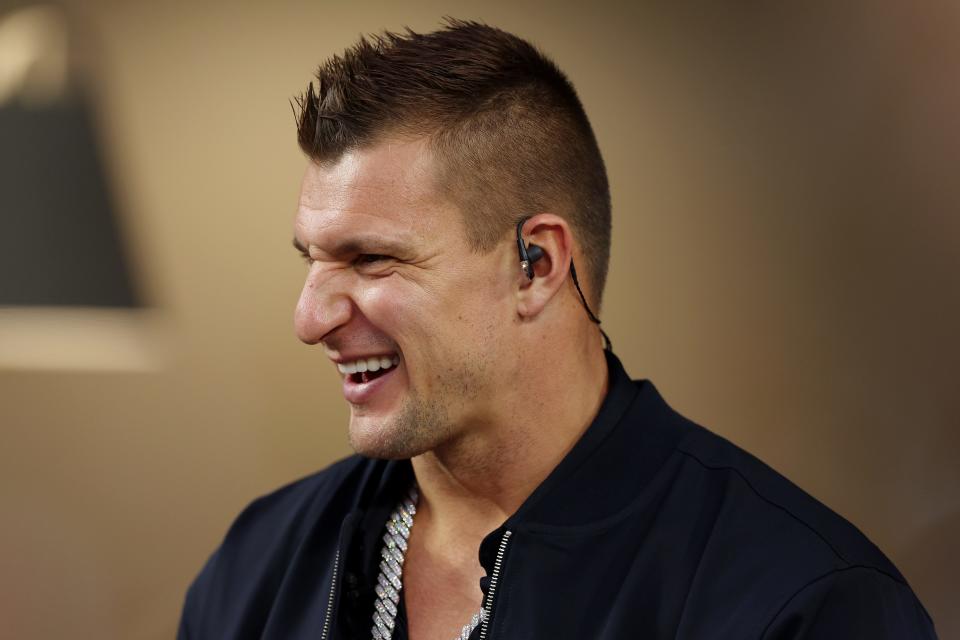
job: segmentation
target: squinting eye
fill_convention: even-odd
[[[378,262],[393,259],[389,256],[380,254],[360,254],[355,260],[355,264],[370,264]]]

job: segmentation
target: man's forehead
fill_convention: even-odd
[[[309,163],[303,178],[300,195],[300,214],[320,213],[328,215],[353,214],[398,219],[407,218],[407,224],[415,223],[408,214],[442,205],[442,199],[436,185],[435,164],[431,153],[424,140],[388,140],[369,147],[348,151],[331,163]]]

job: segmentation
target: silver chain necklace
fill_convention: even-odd
[[[395,624],[402,586],[401,578],[405,556],[418,500],[417,486],[414,484],[392,514],[386,525],[386,532],[383,537],[384,545],[381,550],[380,570],[375,590],[377,597],[373,619],[372,636],[374,640],[391,640]],[[486,612],[482,607],[462,629],[460,633],[454,640],[467,640],[472,632],[486,617]]]

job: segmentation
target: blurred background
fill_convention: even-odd
[[[960,572],[960,379],[960,277],[960,5],[954,2],[856,2],[771,6],[749,3],[683,10],[660,3],[444,2],[168,2],[77,0],[53,6],[5,0],[0,12],[0,638],[172,638],[186,588],[240,510],[253,498],[346,456],[345,410],[336,376],[320,350],[296,342],[291,315],[306,269],[289,243],[304,159],[297,148],[289,99],[304,88],[317,64],[367,32],[404,27],[431,31],[444,15],[488,21],[530,39],[554,57],[575,83],[593,123],[609,168],[614,202],[614,245],[603,320],[630,374],[653,380],[673,407],[754,453],[858,526],[896,562],[933,616],[942,638],[960,637],[957,576]]]

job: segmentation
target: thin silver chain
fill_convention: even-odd
[[[373,619],[372,636],[374,640],[391,640],[395,624],[402,587],[402,572],[410,534],[418,501],[418,490],[414,483],[405,497],[392,513],[386,525],[386,532],[383,537],[384,545],[381,550],[380,572],[375,590],[377,597]],[[467,640],[472,632],[486,617],[486,611],[481,608],[462,629],[460,633],[454,640]]]

